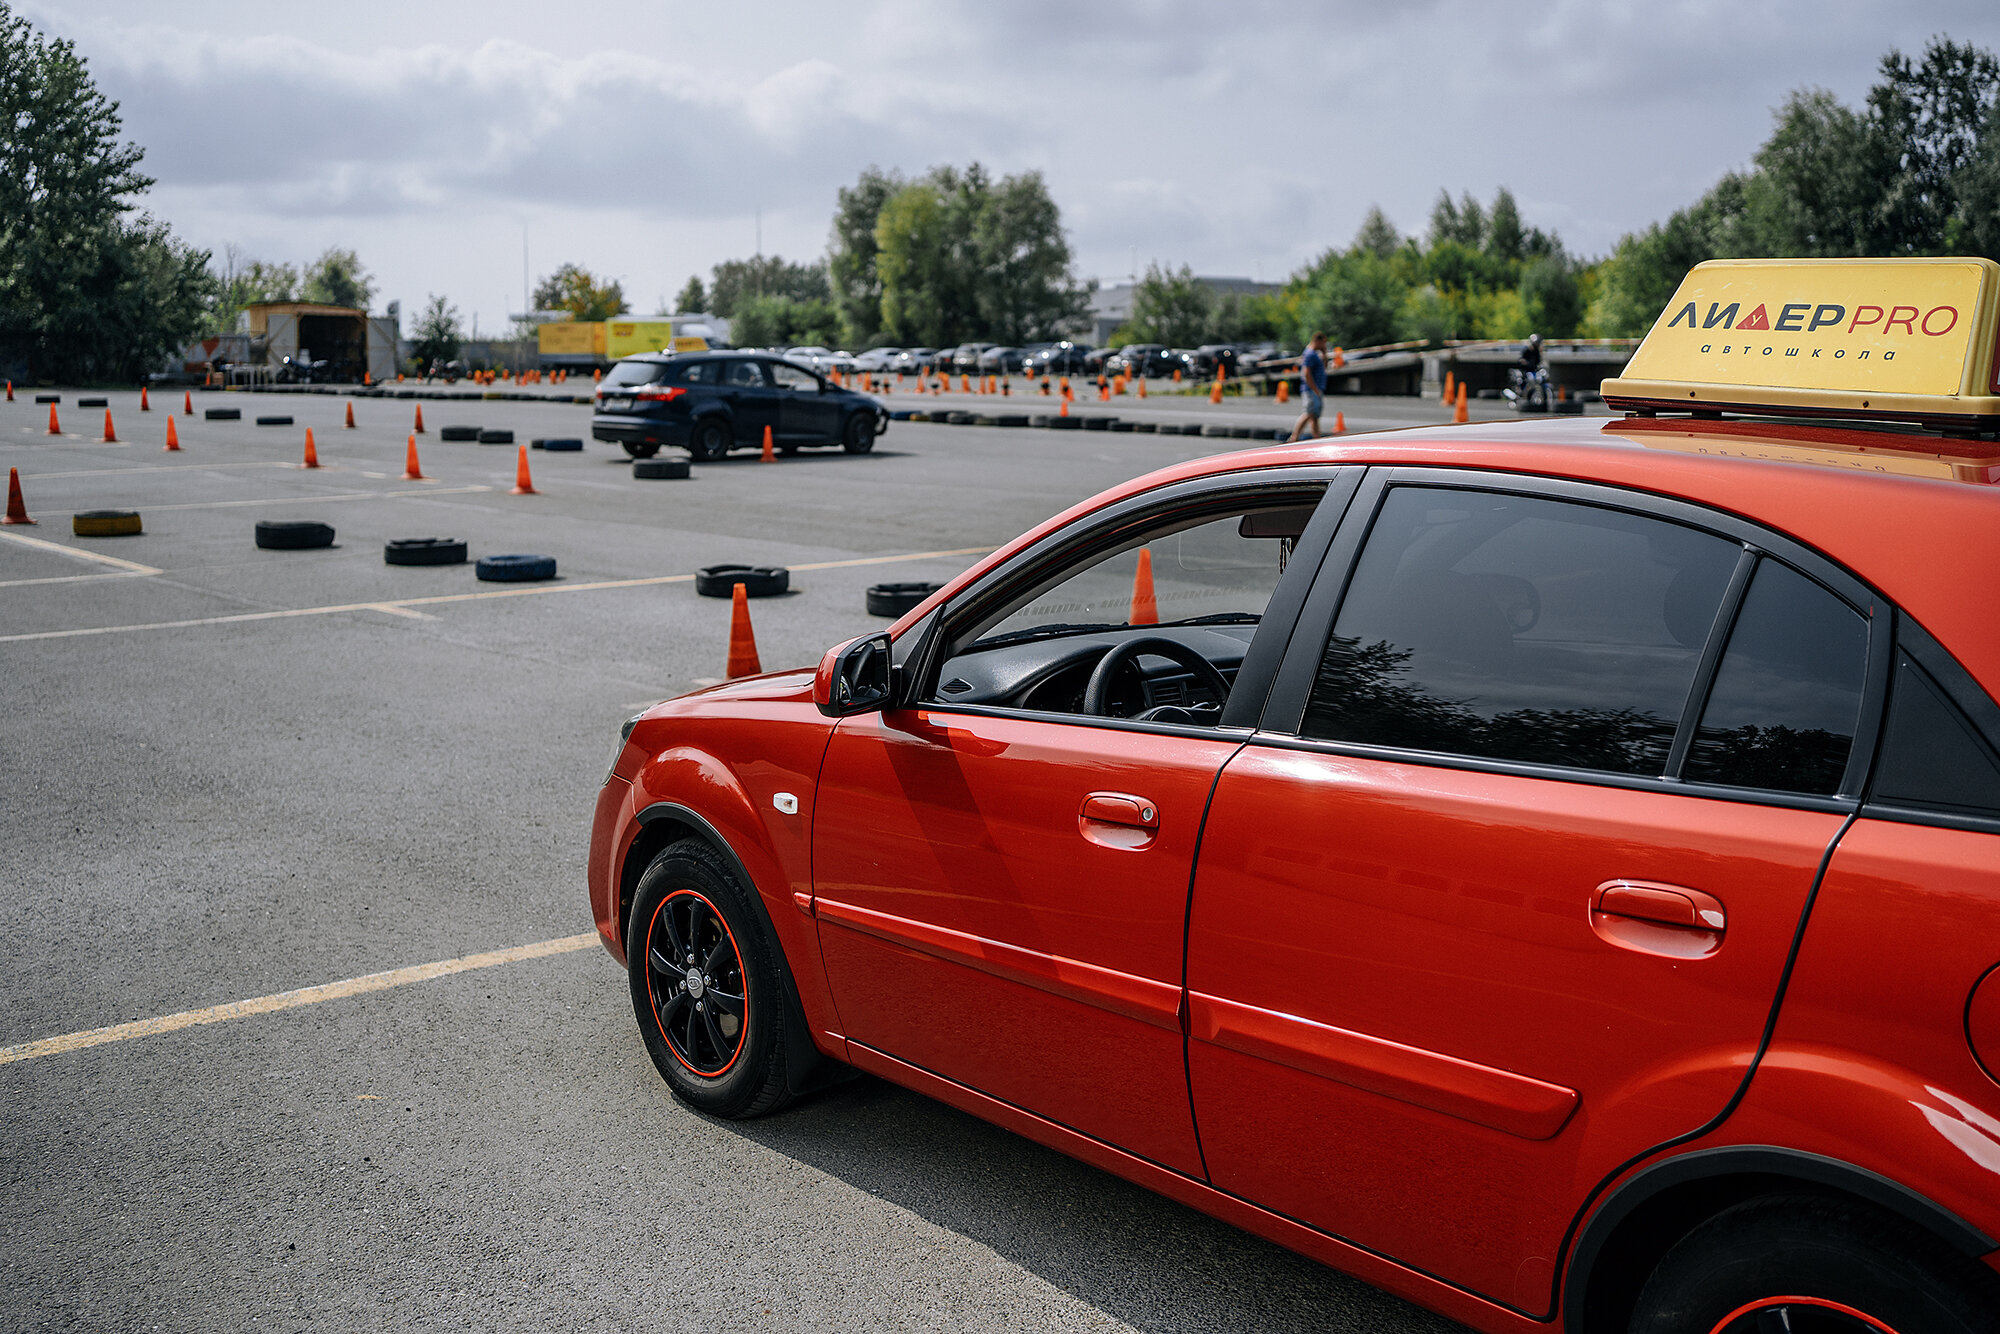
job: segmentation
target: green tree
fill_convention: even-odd
[[[1344,347],[1372,346],[1396,341],[1402,336],[1403,312],[1411,286],[1394,261],[1369,250],[1357,249],[1324,257],[1306,283],[1294,340],[1302,345],[1313,330],[1323,330],[1334,345]]]
[[[831,345],[838,338],[839,322],[833,303],[826,299],[802,299],[783,295],[753,296],[741,299],[731,320],[731,337],[736,346],[759,347],[806,345]]]
[[[884,205],[908,183],[901,175],[871,166],[863,171],[854,186],[841,188],[837,193],[828,258],[828,276],[833,302],[840,319],[842,343],[853,348],[879,341],[882,330],[882,284],[877,265],[878,249],[876,230]]]
[[[1134,290],[1132,317],[1127,327],[1133,341],[1165,344],[1171,347],[1194,347],[1206,341],[1217,323],[1217,301],[1212,291],[1195,277],[1190,267],[1184,264],[1176,271],[1152,262]]]
[[[1895,170],[1882,194],[1880,241],[1885,254],[1932,254],[1945,248],[1948,225],[1961,211],[1956,187],[1973,162],[2000,99],[2000,63],[1990,51],[1935,37],[1915,64],[1893,48],[1881,63],[1881,78],[1867,96],[1869,121],[1882,146],[1878,151]]]
[[[117,104],[103,97],[70,42],[46,38],[0,2],[0,354],[23,362],[33,377],[76,381],[135,378],[183,345],[201,326],[219,285],[208,271],[209,255],[177,242],[165,226],[137,211],[136,199],[154,183],[137,169],[144,153],[136,145],[121,143]]]
[[[826,301],[831,298],[825,263],[794,264],[774,255],[727,261],[712,268],[709,294],[711,312],[734,321],[743,302],[752,297],[784,297],[802,301]]]
[[[1526,327],[1522,333],[1538,332],[1548,337],[1570,337],[1576,334],[1583,316],[1583,301],[1575,267],[1565,256],[1548,256],[1529,263],[1522,272],[1518,290]]]
[[[376,290],[372,279],[354,251],[330,247],[307,267],[303,276],[301,299],[308,302],[366,310]]]
[[[1947,246],[1955,253],[1977,255],[2000,260],[2000,110],[1988,112],[1985,129],[1970,160],[1960,171],[1954,183],[1959,211],[1948,226]]]
[[[421,373],[434,364],[454,360],[458,355],[462,338],[459,311],[441,295],[431,294],[413,329],[412,358]]]
[[[1469,192],[1462,195],[1456,204],[1447,191],[1441,191],[1432,213],[1427,244],[1433,249],[1444,243],[1453,242],[1472,250],[1482,250],[1486,240],[1487,222],[1485,210]]]
[[[1503,263],[1518,262],[1523,258],[1525,235],[1517,203],[1509,190],[1503,186],[1498,191],[1488,219],[1483,249],[1488,256]]]
[[[698,275],[690,277],[676,298],[674,313],[681,314],[708,313],[708,297],[706,288]]]
[[[574,320],[584,322],[602,321],[627,312],[629,307],[619,282],[598,277],[575,263],[564,263],[534,286],[531,299],[536,310],[566,310]]]
[[[215,299],[203,323],[209,332],[227,332],[236,329],[240,311],[250,304],[296,300],[300,278],[297,269],[288,264],[266,262],[257,258],[245,261],[235,245],[227,245],[219,268],[211,264],[211,274],[216,287]]]
[[[1350,246],[1350,250],[1367,252],[1385,260],[1392,258],[1402,246],[1403,239],[1378,206],[1372,204]]]

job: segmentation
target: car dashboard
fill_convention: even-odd
[[[935,696],[939,704],[966,704],[1081,715],[1086,686],[1101,657],[1122,641],[1133,637],[1169,638],[1202,655],[1232,682],[1256,628],[1255,624],[1199,626],[1142,625],[969,649],[948,660],[942,667]],[[1107,708],[1108,716],[1130,718],[1161,706],[1175,706],[1202,715],[1218,715],[1222,700],[1215,698],[1212,687],[1186,668],[1168,658],[1141,653],[1133,667],[1111,683]]]

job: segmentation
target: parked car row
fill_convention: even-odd
[[[879,347],[854,355],[811,345],[772,350],[821,373],[916,374],[921,372],[957,375],[1120,375],[1166,378],[1178,371],[1184,376],[1212,378],[1219,365],[1228,376],[1252,371],[1269,361],[1292,357],[1275,342],[1204,345],[1195,349],[1172,348],[1159,344],[1129,344],[1119,348],[1093,348],[1088,344],[1066,340],[1014,346],[974,341],[943,349]]]

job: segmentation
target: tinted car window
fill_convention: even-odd
[[[784,363],[771,363],[769,367],[773,381],[781,388],[794,391],[817,393],[820,387],[819,382],[812,373],[802,368]]]
[[[724,383],[738,387],[765,387],[766,383],[761,363],[746,360],[728,363],[728,368]]]
[[[609,386],[632,386],[652,383],[664,378],[670,363],[626,360],[616,363],[606,377],[604,383]]]
[[[1376,519],[1326,647],[1301,730],[1320,738],[1640,774],[1661,774],[1701,655],[1741,549],[1720,538],[1671,523],[1582,504],[1477,492],[1408,487],[1391,490]]]
[[[1732,630],[1682,775],[1693,781],[1822,795],[1837,793],[1855,733],[1866,666],[1868,624],[1861,615],[1831,592],[1776,560],[1761,561]]]
[[[1899,653],[1872,795],[1888,803],[1952,813],[2000,817],[2000,757],[1946,697],[1941,688],[1906,654]]]
[[[717,382],[718,363],[711,361],[696,361],[678,364],[678,382],[689,384],[713,384]]]

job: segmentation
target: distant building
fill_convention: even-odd
[[[1131,320],[1136,287],[1131,282],[1099,287],[1093,298],[1090,313],[1092,324],[1090,340],[1094,345],[1105,345],[1113,332]],[[1259,282],[1249,278],[1197,276],[1196,280],[1219,297],[1232,294],[1242,296],[1265,295],[1281,290],[1281,284]]]

